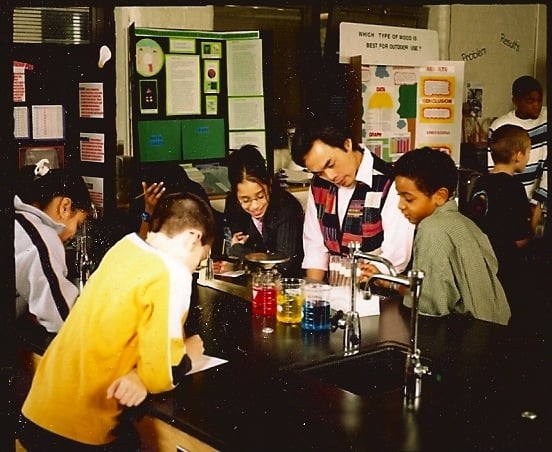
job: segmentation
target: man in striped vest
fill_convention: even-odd
[[[291,149],[293,159],[298,165],[306,167],[313,175],[310,191],[307,200],[303,235],[305,255],[302,266],[308,279],[323,281],[328,269],[330,255],[347,255],[349,242],[359,241],[363,251],[381,255],[390,261],[400,273],[406,268],[410,260],[414,229],[398,209],[398,195],[393,182],[391,165],[354,142],[347,128],[312,120],[308,125],[296,128]],[[364,277],[376,272],[387,272],[384,266],[378,269],[377,265],[360,265]]]

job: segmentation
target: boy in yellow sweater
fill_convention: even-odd
[[[29,451],[129,450],[128,439],[118,436],[121,415],[126,407],[138,405],[145,399],[147,392],[156,393],[173,389],[203,353],[203,340],[197,335],[186,338],[182,327],[189,311],[193,272],[209,252],[215,237],[215,221],[210,207],[204,201],[192,194],[173,194],[160,199],[151,219],[151,229],[145,242],[135,233],[124,237],[111,248],[86,284],[71,313],[40,361],[20,417],[18,438]]]

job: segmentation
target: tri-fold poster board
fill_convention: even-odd
[[[203,163],[222,161],[229,149],[246,144],[255,144],[266,157],[265,94],[263,72],[263,42],[259,31],[224,32],[166,29],[138,28],[133,25],[129,28],[131,72],[133,151],[141,162],[174,161],[185,163]]]
[[[437,31],[430,30],[341,22],[340,27],[340,62],[352,64],[360,86],[355,89],[362,94],[362,105],[357,108],[361,113],[362,130],[360,134],[364,144],[375,153],[388,161],[394,161],[407,151],[416,147],[430,146],[447,152],[458,164],[460,153],[464,75],[464,61],[440,61]]]

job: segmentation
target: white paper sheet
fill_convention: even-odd
[[[227,277],[237,277],[241,276],[246,273],[245,272],[244,270],[230,270],[232,271],[216,272],[215,275]]]
[[[228,362],[228,361],[220,358],[214,357],[207,355],[202,355],[201,359],[195,360],[192,364],[192,369],[185,375],[190,375],[216,366],[221,365]]]
[[[379,296],[373,295],[368,299],[363,299],[363,294],[359,291],[357,291],[356,298],[356,310],[359,314],[360,317],[376,315],[380,314]],[[330,302],[331,308],[335,310],[342,310],[344,313],[350,311],[350,299],[351,301],[350,287],[332,287]]]

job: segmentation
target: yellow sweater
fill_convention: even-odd
[[[185,266],[148,245],[135,234],[129,234],[111,248],[87,283],[66,321],[40,361],[29,393],[22,409],[23,414],[34,423],[56,434],[84,443],[96,445],[107,444],[114,439],[112,431],[122,410],[116,399],[106,399],[106,390],[112,382],[135,368],[148,391],[152,393],[167,391],[175,387],[170,368],[179,364],[185,354],[183,327],[189,308],[192,275]]]

